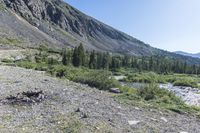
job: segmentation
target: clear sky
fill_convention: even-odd
[[[151,45],[152,46],[170,51],[176,51],[180,50],[193,53],[200,52],[200,0],[65,0],[65,1],[81,11],[113,27],[118,29]]]

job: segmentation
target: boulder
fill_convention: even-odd
[[[120,93],[122,92],[118,89],[120,88],[112,88],[111,87],[110,92],[115,93]]]

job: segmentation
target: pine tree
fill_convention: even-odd
[[[48,63],[49,65],[53,65],[54,63],[54,59],[52,58],[48,58]]]
[[[96,68],[96,63],[97,65],[96,59],[96,55],[94,49],[90,55],[89,68],[94,69]]]
[[[82,66],[85,65],[85,51],[83,46],[82,43],[81,43],[78,48],[78,56],[79,60],[78,58],[79,63],[78,61],[79,66],[82,65]]]
[[[62,52],[62,63],[63,65],[67,65],[68,63],[67,57],[67,53],[66,49],[63,49]]]
[[[103,54],[103,58],[102,65],[103,69],[109,69],[109,68],[111,61],[110,63],[111,59],[110,54],[108,52]]]
[[[72,51],[73,50],[69,49],[67,51],[67,58],[68,64],[72,63]]]
[[[153,71],[153,57],[150,57],[149,66],[149,70]]]
[[[73,57],[72,64],[76,67],[80,66],[79,56],[78,52],[78,48],[76,47],[75,47],[73,53]]]
[[[101,69],[102,67],[103,61],[103,57],[102,53],[97,53],[97,69]]]

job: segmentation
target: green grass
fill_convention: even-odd
[[[0,11],[2,11],[6,9],[3,3],[0,3]]]
[[[37,65],[38,64],[27,61],[22,61],[15,63],[18,65],[16,66],[22,67],[28,69],[35,69]]]
[[[0,43],[3,44],[13,45],[17,45],[18,44],[22,42],[18,39],[14,38],[0,38]]]
[[[79,121],[72,120],[68,123],[66,124],[68,125],[63,126],[62,132],[63,131],[65,133],[79,133],[82,125],[81,124]]]
[[[44,63],[37,63],[26,61],[20,61],[16,63],[17,66],[22,67],[28,69],[32,69],[40,71],[47,71],[49,69],[48,66],[49,68],[48,64]]]
[[[13,60],[9,59],[5,59],[7,58],[3,59],[2,58],[1,62],[6,63],[13,63]]]
[[[176,86],[185,86],[189,87],[198,88],[199,86],[198,87],[198,82],[196,80],[189,78],[181,78],[173,82],[173,85]]]

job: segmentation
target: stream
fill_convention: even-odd
[[[176,95],[180,97],[181,97],[181,98],[187,105],[194,106],[200,106],[200,90],[197,88],[188,87],[180,86],[174,86],[170,83],[166,84],[160,84],[160,88],[163,88],[168,90],[172,92]]]

